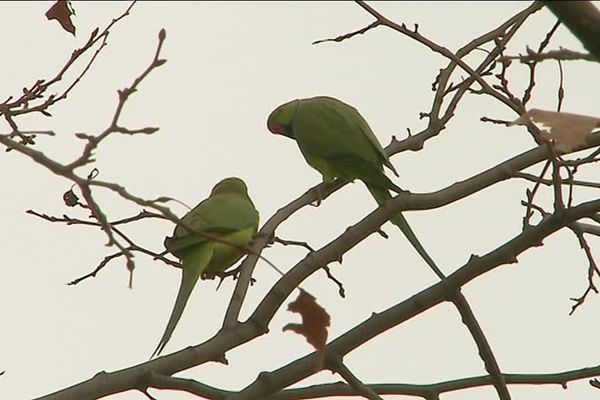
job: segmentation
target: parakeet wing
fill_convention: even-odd
[[[189,226],[193,229],[217,236],[232,233],[248,227],[255,227],[255,232],[258,226],[258,213],[251,201],[247,196],[235,193],[222,193],[210,197],[203,201],[187,214],[183,217],[182,222]],[[165,241],[165,247],[174,254],[176,255],[189,246],[204,242],[206,239],[198,235],[188,232],[183,225],[179,225],[175,230],[173,237],[169,238]]]
[[[353,155],[371,163],[376,167],[386,165],[396,174],[395,170],[385,154],[381,145],[365,120],[355,108],[334,98],[326,97],[316,97],[314,98],[301,100],[296,109],[292,122],[292,130],[301,147],[305,147],[308,152],[318,157],[327,158],[338,155]]]

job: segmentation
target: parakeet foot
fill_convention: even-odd
[[[310,190],[315,193],[316,199],[316,200],[308,204],[314,207],[319,207],[323,199],[322,193],[319,187],[318,186]]]

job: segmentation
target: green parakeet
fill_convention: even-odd
[[[223,179],[212,190],[209,197],[201,202],[183,217],[182,222],[191,228],[219,238],[242,247],[248,245],[257,231],[259,220],[259,215],[247,192],[247,187],[243,180],[234,177]],[[169,340],[182,314],[186,304],[196,283],[201,276],[212,278],[237,262],[244,254],[240,249],[221,242],[212,241],[186,230],[181,224],[175,228],[173,236],[165,239],[165,248],[180,259],[182,267],[182,277],[179,290],[170,318],[160,341],[152,356],[160,354]]]
[[[355,108],[335,98],[321,96],[313,98],[294,100],[279,106],[268,117],[267,126],[272,133],[279,134],[295,140],[309,165],[321,173],[323,180],[329,182],[339,177],[351,181],[357,179],[363,181],[379,206],[391,199],[390,190],[399,193],[403,191],[383,173],[383,166],[387,167],[397,176],[397,172],[390,162],[378,140],[365,120]],[[439,277],[444,276],[423,247],[403,215],[399,213],[390,220],[397,225],[412,245]]]

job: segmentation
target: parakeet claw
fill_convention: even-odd
[[[323,198],[322,193],[319,187],[316,187],[310,190],[315,192],[316,200],[308,204],[314,207],[318,207],[321,205]]]
[[[220,287],[224,280],[225,280],[226,276],[220,276],[220,279],[218,284],[215,290],[216,291],[218,291]]]
[[[250,242],[249,246],[252,246],[255,242],[257,240],[263,238],[265,238],[267,242],[267,244],[272,244],[274,239],[274,233],[267,233],[257,232],[253,237],[251,242]]]
[[[386,232],[381,229],[377,230],[377,233],[381,235],[383,238],[388,239],[389,237],[389,236]]]

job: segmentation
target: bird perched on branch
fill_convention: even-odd
[[[364,183],[378,204],[382,205],[392,198],[390,191],[400,193],[404,191],[393,183],[384,173],[384,165],[397,176],[397,172],[386,155],[380,143],[365,120],[355,108],[335,98],[321,96],[312,98],[292,100],[276,108],[268,117],[267,126],[272,133],[283,135],[296,141],[307,163],[321,174],[324,181],[331,182],[337,177],[351,181],[358,179]],[[415,249],[439,277],[444,276],[423,247],[403,215],[399,213],[389,220],[400,229]]]
[[[160,354],[169,340],[181,316],[194,287],[201,276],[211,278],[223,272],[238,261],[245,252],[243,248],[250,243],[258,229],[259,215],[248,193],[246,184],[241,179],[233,177],[221,180],[212,190],[209,197],[201,202],[182,218],[182,223],[175,228],[173,236],[165,239],[165,248],[181,260],[182,277],[180,286],[172,312],[162,337],[152,357]]]

